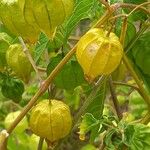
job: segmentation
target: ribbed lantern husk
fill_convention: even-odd
[[[118,37],[113,33],[111,32],[108,37],[107,34],[108,32],[100,28],[95,28],[88,31],[80,40],[77,47],[76,54],[77,59],[79,63],[83,69],[86,76],[91,80],[95,79],[97,76],[102,75],[107,75],[111,73],[117,68],[120,63],[123,53],[123,49]]]
[[[51,103],[50,100],[46,99],[37,104],[32,110],[29,123],[30,125],[30,127],[33,132],[34,133],[39,136],[45,138],[51,142],[55,142],[69,134],[72,124],[72,120],[69,107],[64,103],[60,101],[56,100],[51,100]]]
[[[0,19],[3,23],[10,31],[16,35],[21,36],[31,42],[35,42],[37,40],[38,36],[41,31],[48,35],[51,39],[53,36],[57,26],[61,24],[62,24],[66,17],[68,17],[71,13],[73,9],[73,0],[10,0],[0,0]]]
[[[32,71],[32,67],[31,64],[28,59],[24,52],[21,44],[12,44],[14,45],[10,45],[6,53],[6,57],[7,63],[17,75],[19,77],[24,80],[24,82],[28,83],[27,82],[29,81],[31,72]]]
[[[0,134],[0,150],[7,150],[7,138],[1,131]]]

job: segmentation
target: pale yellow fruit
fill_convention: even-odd
[[[6,129],[11,125],[21,112],[22,111],[15,111],[17,112],[12,112],[7,115],[5,119],[4,124]],[[28,124],[27,117],[25,116],[16,127],[14,130],[15,133],[19,134],[23,132],[24,130],[28,128]]]
[[[118,37],[113,33],[111,32],[108,37],[107,35],[108,33],[109,32],[102,29],[96,28],[89,30],[80,40],[77,46],[76,55],[79,63],[82,67],[86,76],[92,80],[96,78],[97,76],[102,75],[107,75],[111,73],[117,68],[120,63],[123,53],[123,49]]]
[[[51,104],[50,101],[47,99],[46,99],[37,104],[32,110],[30,118],[30,127],[33,132],[34,133],[39,136],[47,139],[51,142],[57,141],[62,138],[69,134],[72,124],[72,120],[69,108],[67,105],[60,101],[56,100],[51,100]]]

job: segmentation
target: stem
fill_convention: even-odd
[[[147,125],[150,121],[150,112],[148,112],[144,117],[143,119],[142,117],[141,123],[146,124]]]
[[[111,12],[110,7],[109,3],[105,0],[100,0],[100,1],[104,6],[105,4],[105,6],[109,12],[110,10]]]
[[[130,72],[132,76],[136,82],[139,88],[139,91],[142,96],[143,97],[145,101],[148,105],[150,108],[150,96],[148,95],[147,94],[147,93],[143,87],[143,86],[138,76],[134,70],[128,59],[126,55],[124,53],[123,58],[123,60],[126,66]]]
[[[138,76],[134,70],[127,57],[125,53],[123,55],[123,60],[127,68],[130,72],[132,76],[137,84],[138,85],[140,94],[141,94],[145,101],[149,106],[150,108],[150,96],[148,95],[147,94],[147,93],[143,87],[143,86]],[[122,30],[121,33],[120,41],[123,45],[124,48],[124,42],[126,34],[127,28],[127,18],[124,19]]]
[[[37,150],[42,150],[44,140],[45,139],[40,137],[39,141],[38,148]]]
[[[21,42],[23,49],[23,50],[30,62],[32,66],[35,71],[38,78],[41,83],[42,81],[42,79],[40,75],[39,74],[38,70],[34,61],[29,51],[29,50],[23,40],[22,37],[19,37],[19,41]]]
[[[118,85],[127,86],[132,88],[138,91],[139,92],[140,91],[138,87],[133,85],[128,84],[126,83],[113,81],[113,84]]]
[[[128,15],[129,16],[142,6],[150,4],[150,2],[147,2],[143,3],[135,7]]]
[[[38,71],[41,72],[46,72],[46,68],[37,67]]]
[[[120,37],[120,41],[122,45],[123,48],[124,46],[124,45],[126,34],[128,22],[127,23],[127,18],[126,16],[123,20],[122,28]]]
[[[98,83],[94,86],[92,91],[86,100],[83,105],[80,109],[76,116],[75,117],[74,122],[74,126],[72,130],[74,130],[75,129],[78,122],[82,114],[83,115],[84,114],[88,106],[90,105],[94,98],[93,98],[97,93],[100,88],[100,86],[101,86],[103,81],[107,78],[107,76],[103,76],[99,79]]]
[[[115,88],[113,84],[113,83],[111,76],[109,80],[109,85],[112,98],[113,103],[118,117],[120,121],[122,119],[122,115],[119,105],[117,97],[115,92]]]
[[[146,8],[142,6],[138,7],[139,5],[128,3],[118,3],[119,7],[126,8],[135,9],[133,8],[139,7],[137,9],[141,10],[147,14],[150,15],[150,11],[146,9]]]
[[[7,140],[8,134],[6,130],[4,130],[0,132],[0,150],[7,150]]]

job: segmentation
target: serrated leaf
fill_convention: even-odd
[[[143,80],[149,91],[150,93],[150,71],[149,67],[150,63],[149,59],[150,55],[150,51],[149,47],[150,41],[149,35],[150,37],[150,32],[146,32],[141,36],[140,36],[138,40],[137,40],[133,46],[132,51],[128,51],[130,52],[128,53],[130,58],[133,63],[135,71],[136,71],[139,76]]]
[[[104,81],[98,90],[97,94],[93,97],[92,98],[93,100],[92,101],[86,110],[86,112],[91,113],[96,119],[100,119],[101,118],[104,106],[104,102],[106,94],[106,81]]]
[[[36,63],[38,62],[41,56],[46,49],[47,47],[47,45],[49,41],[48,37],[43,33],[41,33],[39,37],[38,43],[36,45],[34,52],[34,59]]]
[[[95,128],[95,125],[96,127],[99,123],[99,121],[95,118],[94,117],[92,114],[88,113],[86,113],[83,117],[82,122],[81,122],[79,127],[80,129],[79,134],[79,138],[82,140],[86,139],[85,138],[85,134],[94,128]]]

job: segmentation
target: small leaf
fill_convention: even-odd
[[[5,78],[2,83],[1,87],[1,91],[4,97],[5,96],[7,98],[11,99],[17,103],[20,102],[21,98],[22,100],[22,95],[24,91],[24,85],[22,81],[18,79],[9,77],[7,78]]]
[[[35,48],[34,54],[35,62],[37,63],[39,60],[44,51],[46,50],[47,46],[47,45],[49,41],[48,37],[43,33],[41,33],[39,37],[39,40]]]
[[[76,87],[84,83],[85,83],[84,76],[82,69],[78,63],[77,62],[77,61],[72,60],[67,63],[56,77],[54,80],[54,84],[59,88],[69,90],[69,91],[73,91],[75,87]],[[62,56],[60,55],[57,56],[52,58],[50,63],[49,64],[47,68],[47,74],[50,74],[52,71],[61,60],[62,58]]]
[[[92,96],[92,101],[86,110],[86,112],[91,113],[96,119],[100,119],[102,115],[104,106],[104,102],[106,94],[106,81],[104,81],[98,90],[97,94],[93,97]]]
[[[83,117],[82,121],[79,127],[80,128],[79,135],[80,140],[85,140],[85,134],[94,128],[95,128],[95,125],[96,127],[99,123],[99,121],[93,117],[93,115],[89,113],[86,113]]]

